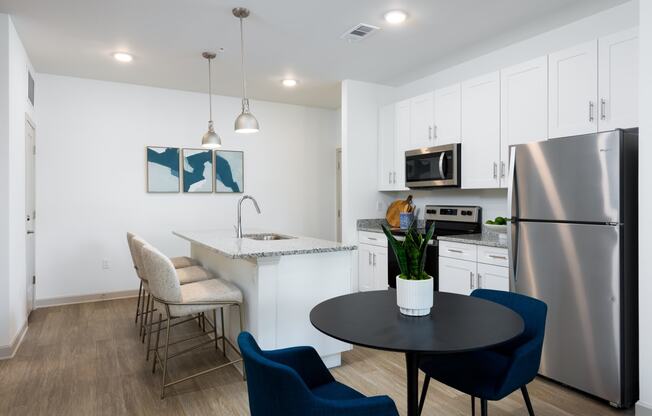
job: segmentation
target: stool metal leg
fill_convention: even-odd
[[[148,338],[147,343],[146,361],[150,360],[149,359],[151,347],[150,349],[153,323],[154,309],[154,307],[155,302],[152,298],[151,304],[152,302],[151,308],[150,306],[151,310],[148,314],[148,316],[152,316],[151,317],[149,321],[149,326],[147,329]],[[157,333],[157,338],[160,331],[160,329],[161,319],[159,319],[159,325]],[[157,342],[157,347],[158,345],[158,340]],[[159,316],[161,315],[160,313]]]
[[[145,310],[145,314],[143,332],[141,340],[142,343],[146,342],[145,341],[145,337],[147,333],[148,328],[148,324],[150,320],[151,310],[151,304],[153,303],[151,299],[151,294],[147,294],[147,306]]]
[[[216,313],[216,312],[215,308],[212,312],[213,316],[213,324],[214,322],[213,329],[214,339],[215,349],[218,350],[218,339]]]
[[[221,322],[222,342],[223,355],[226,357],[226,337],[224,319],[224,307],[220,308]]]
[[[156,364],[158,356],[159,341],[161,329],[162,315],[163,314],[159,313],[159,318],[156,339],[155,343],[156,347],[155,353],[153,355],[153,362],[152,373],[155,373],[156,368]],[[149,343],[148,341],[148,356],[149,354]]]
[[[136,312],[135,319],[135,324],[137,324],[139,315],[142,311],[141,306],[140,308],[142,294],[143,288],[143,284],[141,279],[139,287],[139,291],[138,295]]]
[[[161,399],[165,398],[164,397],[165,385],[167,372],[168,352],[169,347],[170,327],[170,316],[169,307],[167,304],[166,307],[167,322],[166,329],[166,336],[164,352],[163,363],[163,371],[161,389]]]

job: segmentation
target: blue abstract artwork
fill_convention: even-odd
[[[213,152],[210,150],[194,149],[182,149],[183,173],[183,191],[187,193],[213,193]]]
[[[216,188],[216,192],[221,193],[240,193],[244,192],[244,155],[242,151],[215,151]]]
[[[180,170],[179,149],[170,147],[147,147],[147,191],[155,193],[164,192],[179,192],[180,185]]]

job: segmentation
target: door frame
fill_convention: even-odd
[[[28,113],[25,113],[25,130],[24,134],[25,158],[25,195],[26,211],[29,192],[27,180],[28,177],[27,172],[28,167],[27,160],[30,150],[32,153],[31,171],[33,187],[33,202],[34,206],[33,215],[30,221],[35,221],[36,215],[36,210],[35,206],[36,200],[36,124],[29,115]],[[30,256],[27,247],[28,242],[27,225],[26,222],[25,227],[26,235],[25,233],[26,253],[25,261],[26,267],[26,311],[28,316],[34,308],[35,300],[35,263],[35,234],[32,234],[34,249],[31,259],[33,263],[32,267],[27,267],[30,260]],[[28,126],[32,129],[33,137],[33,146],[31,150],[27,147],[30,143],[27,143],[27,130]],[[32,270],[32,276],[28,276],[28,270]]]
[[[342,242],[342,147],[336,149],[336,208],[336,213],[335,211],[336,219],[336,242]]]

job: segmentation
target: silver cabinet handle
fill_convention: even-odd
[[[435,125],[437,124],[433,125],[434,135],[434,139],[437,139],[438,135],[437,137],[437,125]]]
[[[392,181],[392,173],[391,171],[388,173],[389,175],[388,181],[391,185]]]
[[[498,166],[496,162],[494,162],[493,165],[493,178],[496,179],[497,179],[498,172],[497,174],[497,172]]]
[[[373,257],[373,266],[376,266],[376,255],[374,252]]]
[[[470,272],[470,289],[472,290],[474,289],[474,285],[473,281],[474,273],[472,272]]]
[[[369,257],[368,264],[371,265],[372,263],[372,253],[369,253]]]
[[[428,126],[428,139],[431,140],[432,140],[432,135],[433,131],[432,126]]]
[[[477,274],[478,282],[477,287],[482,289],[481,280],[482,277],[480,273]]]
[[[396,173],[394,170],[393,175],[393,183],[396,184]]]
[[[503,161],[501,161],[501,167],[500,174],[501,178],[505,178],[505,173],[506,169],[505,168],[505,162]]]
[[[490,253],[489,257],[495,259],[506,260],[508,259],[504,256],[492,255]]]
[[[589,122],[593,122],[594,120],[593,109],[594,111],[594,105],[593,101],[589,101]]]
[[[463,254],[463,251],[454,249],[448,249],[447,248],[448,252],[455,253]]]
[[[601,105],[600,112],[601,112],[600,116],[601,120],[606,120],[606,100],[603,98],[602,97],[600,104]]]

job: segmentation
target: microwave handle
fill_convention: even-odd
[[[445,151],[440,153],[439,164],[439,170],[440,176],[442,180],[445,179],[444,166]]]

